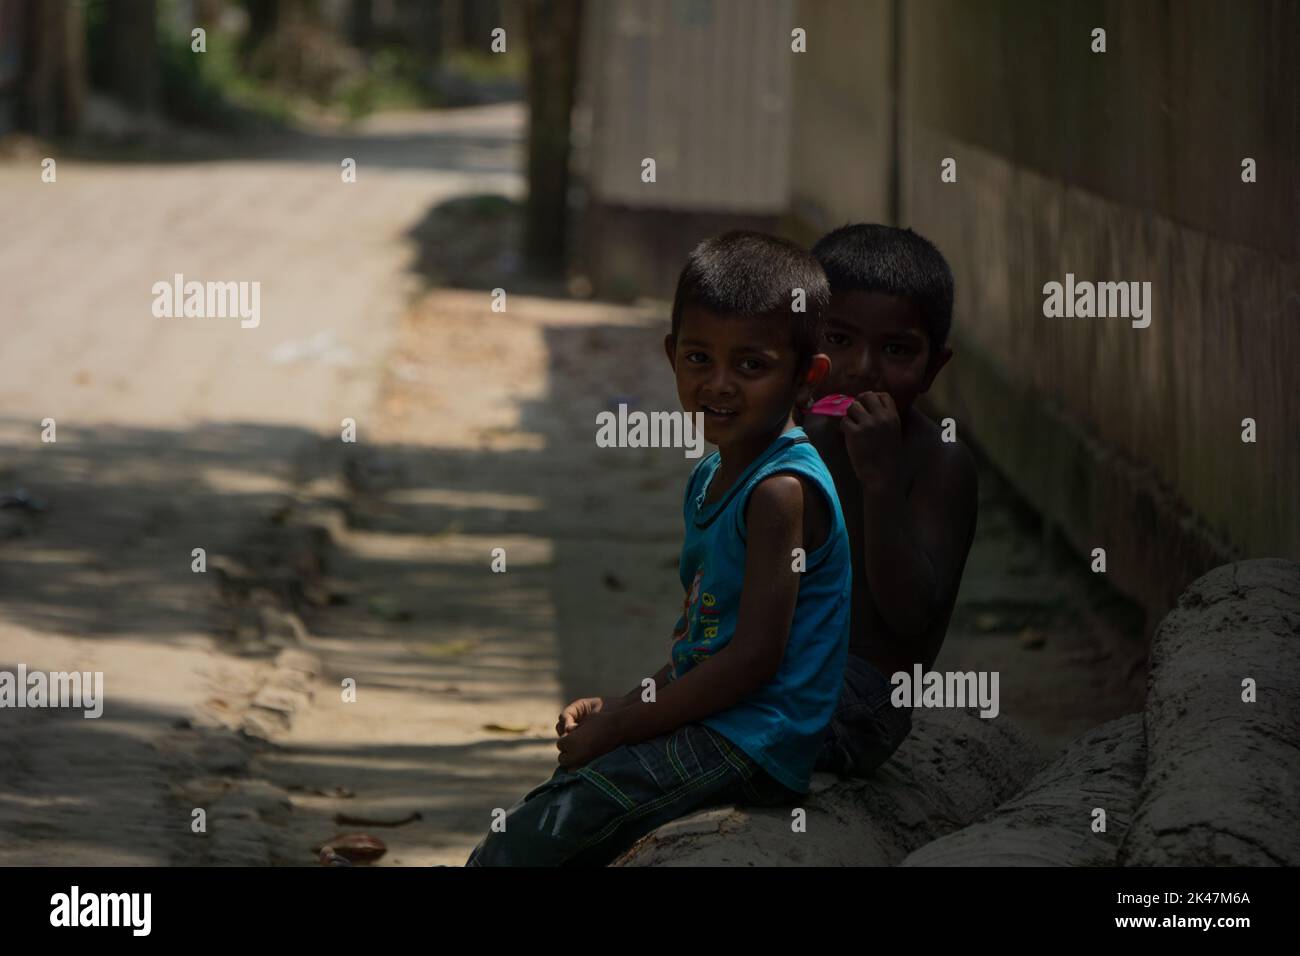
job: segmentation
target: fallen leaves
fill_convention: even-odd
[[[530,729],[528,724],[513,724],[489,723],[483,725],[482,729],[486,731],[503,733],[518,734],[526,733]]]

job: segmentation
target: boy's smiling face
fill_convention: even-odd
[[[928,332],[920,310],[908,299],[883,293],[855,291],[833,293],[827,314],[823,335],[823,348],[831,361],[831,372],[816,390],[817,396],[839,393],[855,396],[864,391],[887,392],[902,416],[920,394],[928,390],[938,372],[952,355],[947,347],[932,356]]]
[[[796,377],[797,358],[790,327],[778,318],[755,318],[719,314],[690,303],[683,310],[676,340],[671,334],[665,338],[665,347],[676,376],[678,395],[685,412],[704,414],[704,438],[724,451],[758,452],[794,423],[790,415],[795,404],[807,401],[825,372],[825,355],[815,355],[810,372]]]

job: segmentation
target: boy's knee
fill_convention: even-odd
[[[557,866],[562,864],[581,847],[599,816],[589,804],[593,802],[589,784],[576,774],[558,771],[550,780],[533,790],[521,801],[509,809],[500,822],[500,829],[492,829],[470,855],[465,866]]]
[[[504,817],[502,829],[489,832],[472,852],[465,866],[558,866],[572,850],[540,816],[517,811]],[[548,807],[543,810],[548,812],[554,808]]]

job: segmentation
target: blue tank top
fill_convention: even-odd
[[[725,736],[786,787],[804,794],[808,791],[812,769],[841,692],[848,645],[851,572],[850,551],[842,512],[831,476],[801,427],[795,427],[777,438],[719,500],[705,506],[704,499],[721,460],[717,451],[697,464],[687,485],[684,505],[685,539],[678,569],[685,592],[683,613],[675,628],[670,650],[670,682],[726,645],[735,632],[744,576],[746,552],[745,510],[751,493],[762,480],[780,473],[801,475],[822,492],[833,520],[825,542],[806,555],[789,636],[780,668],[772,681],[732,707],[700,721]]]

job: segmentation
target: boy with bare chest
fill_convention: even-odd
[[[911,231],[863,223],[837,229],[820,240],[812,251],[825,270],[833,293],[824,328],[822,349],[831,359],[831,373],[817,389],[817,397],[838,394],[854,399],[842,416],[803,412],[801,423],[832,474],[848,531],[853,572],[849,657],[842,697],[826,736],[817,769],[862,776],[887,760],[911,729],[911,710],[892,704],[890,674],[932,668],[945,634],[976,525],[977,473],[968,450],[913,406],[953,355],[946,345],[952,316],[953,282],[950,269],[936,247]]]

